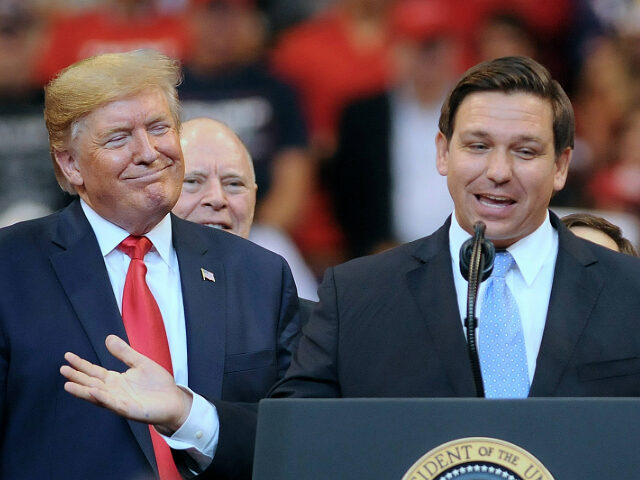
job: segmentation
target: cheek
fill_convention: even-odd
[[[522,189],[526,191],[527,198],[536,204],[543,204],[546,208],[555,189],[554,184],[555,186],[554,177],[550,174],[541,177],[539,172],[532,172],[528,177],[521,176],[520,179],[525,178],[527,179],[520,182]]]
[[[161,143],[158,144],[157,149],[162,153],[168,157],[175,159],[182,158],[182,151],[180,145],[179,138],[176,132],[175,133],[167,134],[162,137]]]
[[[176,215],[182,218],[187,219],[193,212],[196,208],[198,204],[198,200],[197,195],[185,192],[183,192],[179,198],[178,202],[173,210]]]
[[[253,210],[248,199],[244,198],[234,198],[229,201],[230,209],[233,215],[238,221],[243,222],[247,221],[251,222],[253,215]]]
[[[473,172],[473,166],[464,164],[465,165],[460,165],[450,166],[447,177],[447,181],[449,188],[452,193],[463,190],[467,185],[473,182],[479,175]]]

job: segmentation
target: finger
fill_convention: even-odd
[[[82,386],[88,387],[101,388],[104,384],[103,380],[90,376],[71,367],[67,365],[63,365],[60,369],[60,373],[71,382],[75,383]]]
[[[76,397],[90,402],[97,405],[102,406],[102,405],[91,392],[95,389],[77,384],[73,382],[65,382],[64,387],[65,391]]]
[[[105,344],[108,350],[112,355],[126,364],[127,366],[135,368],[145,361],[151,361],[149,358],[136,351],[122,339],[115,335],[108,335],[105,341]]]
[[[91,377],[97,378],[103,380],[106,376],[109,371],[100,366],[94,364],[88,361],[83,359],[77,355],[71,352],[67,352],[64,356],[65,359],[69,364],[74,369],[87,375]]]

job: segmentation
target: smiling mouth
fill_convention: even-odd
[[[170,165],[167,164],[161,168],[150,170],[144,170],[140,171],[136,174],[125,177],[124,180],[133,180],[131,181],[140,180],[144,180],[153,179],[158,176],[162,175],[163,173]]]
[[[514,200],[508,197],[492,195],[477,194],[475,196],[478,201],[483,205],[492,208],[504,208],[512,205],[516,203]]]

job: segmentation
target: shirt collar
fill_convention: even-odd
[[[533,232],[507,248],[513,257],[527,285],[531,285],[535,278],[541,270],[543,265],[540,259],[547,258],[549,253],[558,242],[557,237],[557,232],[550,223],[548,210],[542,225]],[[454,212],[451,221],[451,226],[449,231],[450,249],[451,254],[455,271],[459,271],[459,252],[462,245],[471,236],[458,223]]]
[[[107,220],[95,212],[85,201],[81,199],[81,207],[97,238],[102,255],[105,256],[115,249],[124,239],[130,235],[127,231]],[[168,213],[152,230],[145,235],[152,243],[154,248],[165,262],[170,266],[170,261],[172,230],[170,216]]]

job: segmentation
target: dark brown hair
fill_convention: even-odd
[[[520,92],[533,94],[549,101],[552,107],[553,117],[554,150],[557,158],[567,147],[573,148],[575,123],[573,109],[568,97],[558,82],[553,79],[546,68],[529,57],[519,56],[511,56],[483,62],[466,71],[448,96],[442,107],[439,122],[439,129],[449,142],[453,134],[457,110],[465,98],[474,92],[495,91],[506,93]]]
[[[621,229],[607,220],[599,216],[586,213],[575,213],[562,217],[562,221],[568,228],[577,227],[586,227],[601,231],[612,239],[617,245],[621,253],[623,253],[637,257],[638,255],[635,249],[630,241],[622,235]]]

